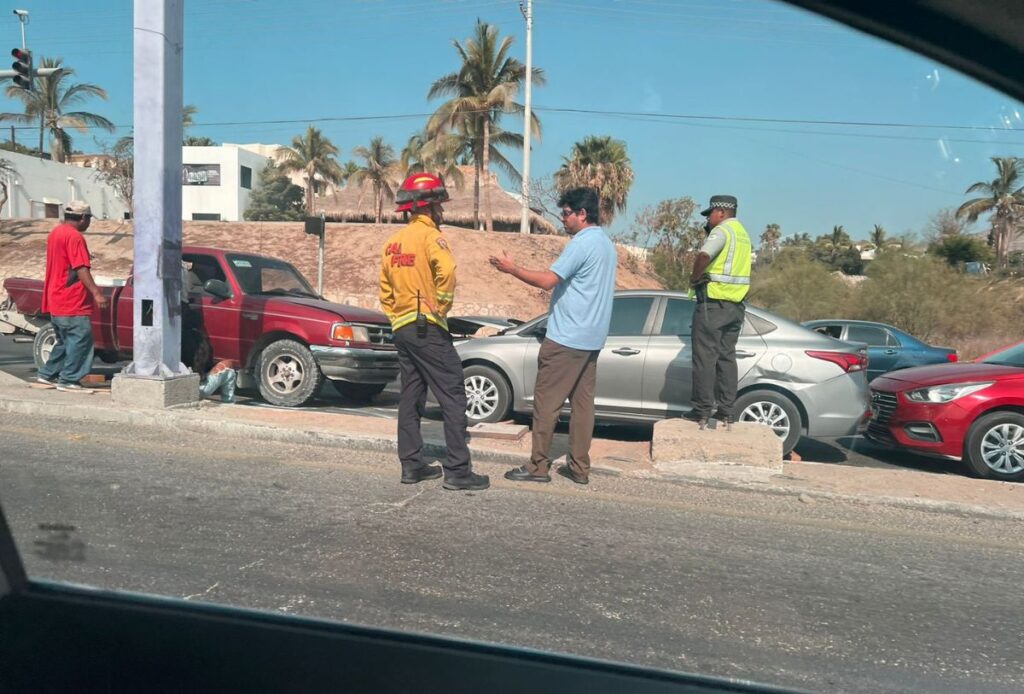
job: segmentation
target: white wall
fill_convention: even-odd
[[[220,185],[183,185],[182,198],[182,218],[190,221],[195,213],[219,214],[222,221],[240,221],[249,205],[249,200],[253,189],[258,185],[259,177],[267,162],[267,157],[239,148],[236,144],[210,147],[183,146],[183,164],[220,164]],[[252,170],[251,189],[241,188],[241,166],[246,166]]]
[[[93,169],[50,161],[13,152],[2,151],[0,158],[10,161],[15,170],[15,174],[5,176],[10,198],[2,212],[2,218],[41,218],[45,216],[45,203],[56,204],[60,207],[72,199],[83,200],[89,204],[96,219],[122,219],[129,208],[117,195],[112,187],[98,180]]]

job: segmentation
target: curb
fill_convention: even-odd
[[[230,437],[378,452],[397,452],[397,442],[392,438],[313,430],[296,430],[260,424],[216,421],[195,413],[195,408],[172,410],[98,410],[87,406],[25,400],[0,394],[0,412],[153,427],[179,433],[186,431],[226,435]],[[849,503],[867,506],[876,505],[961,516],[1001,520],[1024,520],[1024,511],[1003,510],[955,502],[916,498],[847,494],[809,489],[788,485],[770,487],[765,481],[752,481],[741,472],[730,480],[729,471],[714,479],[648,470],[633,472],[611,467],[594,466],[593,472],[600,475],[652,480],[720,489],[753,492],[785,497],[796,497],[809,503],[819,500]],[[491,463],[521,465],[529,460],[530,454],[471,447],[474,459]],[[423,450],[429,455],[439,457],[446,455],[444,442],[425,440]]]

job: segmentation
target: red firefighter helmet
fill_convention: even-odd
[[[409,211],[427,206],[433,202],[446,202],[450,200],[443,179],[438,175],[424,172],[410,175],[403,183],[396,195],[397,212]]]

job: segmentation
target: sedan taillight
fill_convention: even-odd
[[[958,362],[958,354],[955,352],[951,352],[946,355],[946,357],[948,362]]]
[[[851,353],[809,350],[804,353],[811,357],[831,362],[837,365],[845,372],[849,373],[866,370],[868,365],[868,360],[866,352]]]

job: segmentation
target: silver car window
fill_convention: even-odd
[[[668,299],[666,308],[659,334],[663,336],[690,336],[692,320],[695,305],[693,301],[682,299]]]
[[[609,336],[625,336],[642,335],[651,307],[654,302],[654,297],[620,297],[614,299],[609,332]]]

